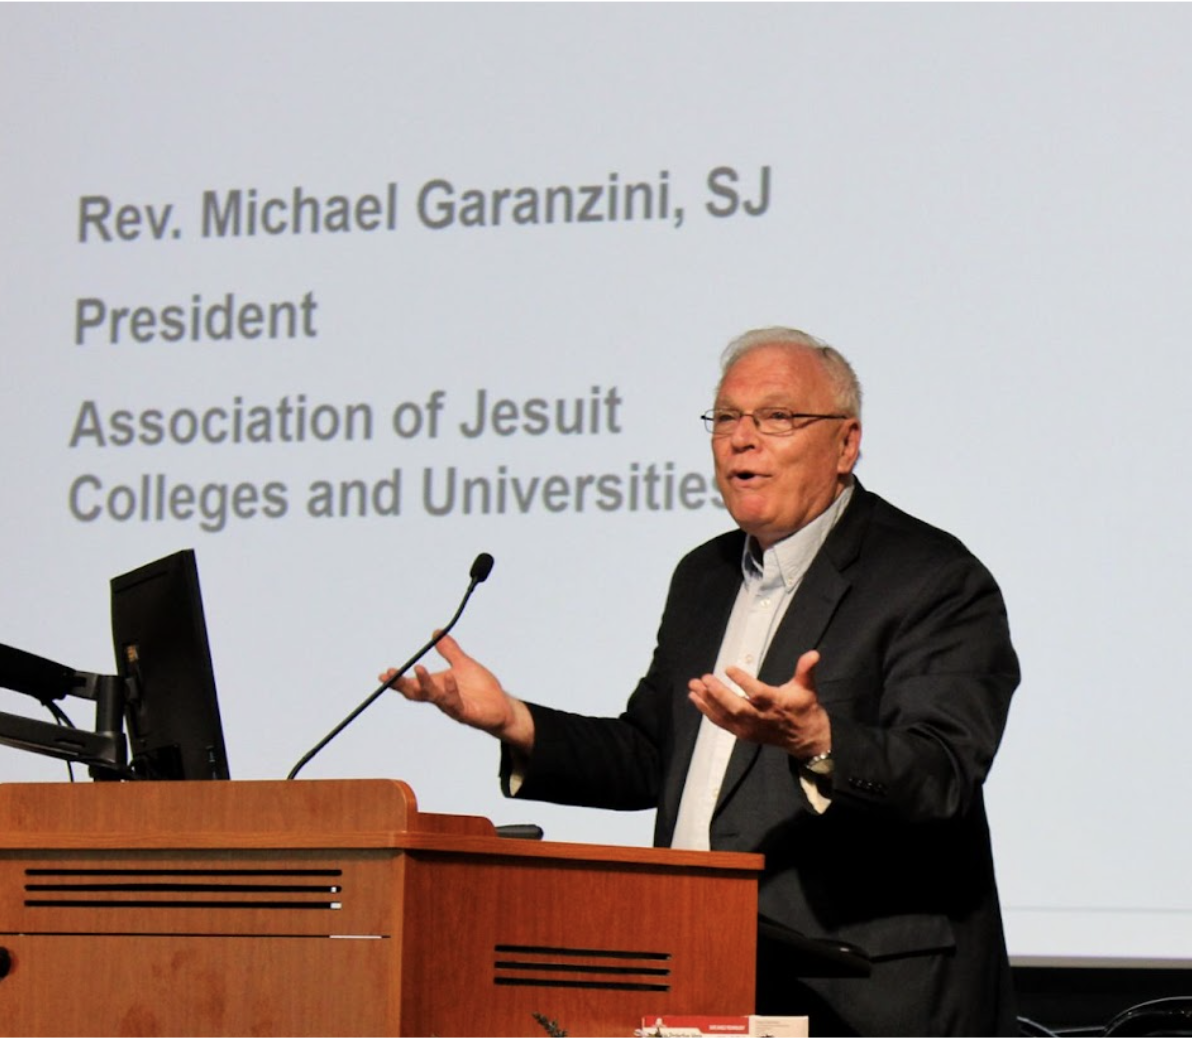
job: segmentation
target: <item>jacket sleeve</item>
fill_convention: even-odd
[[[520,770],[519,798],[619,810],[658,808],[668,774],[673,786],[674,748],[681,729],[693,737],[699,714],[687,699],[687,680],[712,668],[723,635],[739,576],[742,535],[732,533],[701,546],[680,561],[671,582],[650,666],[630,697],[624,711],[618,717],[590,717],[528,703],[535,725],[534,751]],[[502,787],[509,796],[510,755],[503,749],[501,767]]]
[[[860,657],[861,665],[854,673],[827,675],[818,692],[832,723],[833,808],[848,805],[911,822],[942,820],[966,814],[979,794],[1001,739],[1019,672],[1002,597],[990,573],[961,547],[904,575],[879,614],[860,607],[850,634],[872,649]],[[822,651],[827,662],[835,648],[826,645]]]

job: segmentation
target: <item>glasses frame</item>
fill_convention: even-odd
[[[753,421],[755,428],[760,435],[785,437],[792,435],[802,427],[792,423],[802,419],[811,421],[828,420],[844,420],[851,416],[835,413],[831,414],[821,413],[791,412],[785,416],[792,424],[790,428],[784,431],[775,431],[763,429],[762,424],[769,412],[786,412],[788,408],[778,407],[766,407],[748,413],[732,408],[713,408],[700,415],[706,430],[713,438],[720,438],[734,434],[742,421],[746,416]],[[724,428],[715,424],[716,414],[727,415],[737,415],[730,427]]]

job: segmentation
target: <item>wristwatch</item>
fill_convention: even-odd
[[[813,774],[820,776],[828,776],[832,774],[834,769],[834,763],[831,752],[818,754],[803,762],[803,767]]]

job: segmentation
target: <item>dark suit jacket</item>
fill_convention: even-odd
[[[737,742],[710,829],[713,849],[765,853],[766,863],[760,890],[760,912],[809,936],[837,938],[861,946],[876,962],[870,979],[805,980],[803,985],[858,1033],[1014,1034],[1014,1011],[982,791],[1019,677],[1002,597],[990,573],[957,539],[901,512],[857,484],[852,501],[814,560],[767,652],[759,677],[771,685],[789,681],[801,653],[816,647],[823,656],[815,674],[819,698],[830,715],[834,764],[831,806],[821,816],[808,805],[792,758],[776,748]],[[590,718],[532,705],[537,737],[518,797],[615,809],[657,808],[655,844],[669,846],[701,717],[687,699],[688,679],[712,671],[741,578],[742,532],[717,537],[684,557],[674,575],[651,666],[619,718]]]

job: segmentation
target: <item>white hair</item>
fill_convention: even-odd
[[[860,383],[850,363],[838,350],[813,336],[797,329],[778,326],[751,330],[732,340],[722,354],[721,383],[731,367],[746,355],[760,348],[772,346],[784,346],[795,350],[811,352],[819,357],[832,388],[836,408],[849,417],[860,418],[862,398]]]

